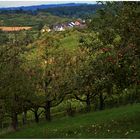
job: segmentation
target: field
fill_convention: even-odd
[[[51,121],[53,122],[48,123],[43,121],[38,124],[33,124],[25,128],[21,128],[19,131],[1,135],[0,138],[140,138],[140,104],[133,104],[135,105],[130,105],[118,108],[110,109],[104,111],[94,112],[89,113],[81,115],[77,115],[74,117],[66,117],[59,119]]]
[[[31,30],[33,28],[31,27],[0,27],[0,30],[5,31],[14,31],[27,30]]]

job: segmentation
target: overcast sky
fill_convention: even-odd
[[[30,0],[26,1],[28,0],[21,1],[21,0],[16,1],[14,0],[15,1],[11,0],[6,1],[8,0],[0,0],[0,7],[11,7],[26,6],[36,5],[47,4],[54,4],[69,3],[73,2],[76,3],[92,3],[93,4],[97,2],[93,1],[82,1],[78,0],[80,1],[76,0],[78,1],[72,0],[66,1],[58,0],[60,1],[53,0],[49,1],[51,0],[40,0],[42,1],[36,0],[32,1]]]

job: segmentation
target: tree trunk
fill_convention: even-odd
[[[35,122],[38,123],[39,122],[38,109],[35,109],[34,114],[35,118]]]
[[[12,117],[12,126],[13,130],[15,130],[16,131],[18,127],[18,117],[16,112],[13,112]]]
[[[86,105],[86,112],[90,112],[91,110],[91,105],[89,96],[87,96]]]
[[[51,106],[51,101],[47,101],[46,103],[45,110],[45,116],[46,120],[50,122],[51,120],[51,114],[50,110]]]
[[[103,110],[104,108],[104,102],[103,93],[100,93],[99,98],[99,102],[100,102],[99,106],[99,110]]]
[[[27,110],[25,110],[22,114],[22,119],[23,125],[26,125],[27,121]]]
[[[0,128],[3,129],[3,124],[1,118],[0,121]]]

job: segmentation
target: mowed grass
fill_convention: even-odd
[[[38,124],[33,124],[30,126],[21,129],[16,132],[10,132],[6,134],[1,135],[0,138],[140,138],[140,104],[136,104],[134,105],[130,105],[118,108],[110,109],[102,111],[94,112],[89,113],[81,115],[78,115],[74,117],[67,117],[55,120],[49,123],[50,122],[42,122]]]

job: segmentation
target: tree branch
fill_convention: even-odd
[[[57,106],[64,100],[65,96],[61,98],[61,100],[54,105],[50,106],[53,107]]]
[[[45,111],[42,110],[38,115],[38,117]]]
[[[31,108],[30,110],[33,112],[36,112]]]
[[[108,97],[106,96],[102,99],[104,100]]]
[[[80,98],[75,94],[74,93],[75,98],[80,101],[82,102],[86,102],[86,100]]]

